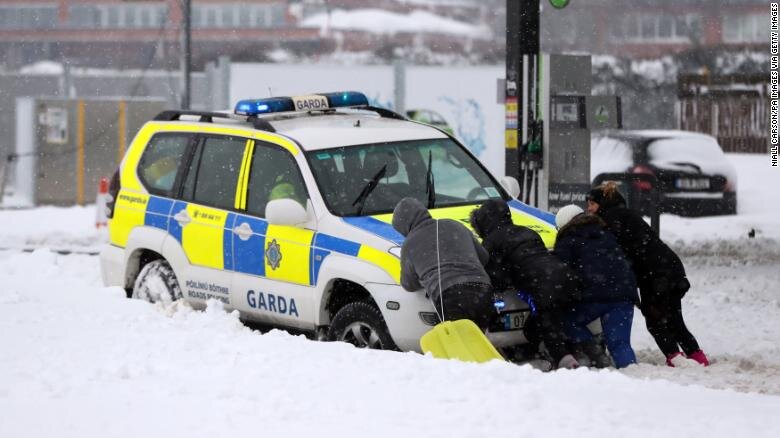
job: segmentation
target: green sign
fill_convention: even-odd
[[[554,8],[561,9],[567,6],[569,2],[569,0],[550,0],[550,3]]]

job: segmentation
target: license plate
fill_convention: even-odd
[[[501,315],[501,319],[503,323],[503,327],[504,331],[518,330],[523,328],[527,318],[529,312],[510,312]]]
[[[710,182],[709,178],[678,178],[675,185],[678,189],[693,190],[710,189]]]
[[[680,178],[676,180],[676,188],[681,189],[691,190],[710,189],[710,180],[707,178]]]

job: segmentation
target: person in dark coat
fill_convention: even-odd
[[[598,216],[585,214],[581,208],[575,205],[567,205],[559,210],[556,216],[556,225],[558,229],[554,252],[558,257],[578,274],[582,282],[582,302],[576,305],[570,316],[569,325],[566,332],[569,338],[582,345],[584,351],[597,367],[608,366],[608,357],[604,363],[601,345],[595,341],[587,325],[596,319],[600,319],[606,344],[615,366],[621,368],[636,363],[636,357],[630,343],[634,304],[638,303],[637,285],[629,264],[613,235],[606,229],[606,225]]]
[[[470,231],[462,223],[449,219],[434,220],[421,202],[414,198],[407,197],[401,200],[394,209],[392,224],[394,228],[405,237],[401,250],[401,286],[408,291],[424,290],[433,303],[442,320],[471,319],[483,330],[488,328],[491,318],[497,314],[493,302],[490,279],[484,268],[489,256]]]
[[[667,359],[667,365],[673,366],[681,355],[693,360],[704,366],[709,365],[708,359],[700,348],[698,343],[686,326],[681,312],[681,300],[690,287],[682,261],[656,234],[638,213],[627,208],[625,200],[618,191],[616,183],[608,182],[592,190],[587,197],[589,213],[598,215],[605,221],[609,230],[613,233],[631,264],[640,290],[641,300],[640,308],[645,318],[648,330]]]
[[[514,290],[524,292],[531,295],[538,313],[532,317],[530,331],[539,335],[557,368],[575,368],[579,365],[571,353],[564,331],[565,315],[578,300],[579,290],[579,281],[574,273],[564,264],[548,251],[538,233],[526,227],[513,224],[508,204],[501,200],[488,200],[470,214],[470,222],[476,233],[483,239],[482,244],[490,255],[490,259],[488,272],[496,287],[508,283]]]

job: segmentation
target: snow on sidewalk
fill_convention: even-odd
[[[50,206],[33,208],[0,210],[0,249],[29,249],[46,247],[58,250],[69,250],[85,252],[98,252],[102,244],[107,241],[107,233],[105,228],[97,229],[95,225],[95,205],[63,207]]]
[[[780,433],[780,397],[677,385],[668,381],[635,379],[616,371],[563,371],[545,374],[532,369],[499,362],[480,365],[434,359],[417,354],[357,350],[344,343],[317,343],[276,330],[262,335],[243,326],[234,313],[226,313],[216,304],[203,312],[162,308],[125,298],[122,289],[101,287],[94,257],[79,255],[62,256],[43,250],[30,253],[0,252],[0,371],[0,436],[117,437],[158,436],[364,436],[387,437],[410,436],[452,437],[503,434],[521,436],[652,436],[673,435],[774,437]]]

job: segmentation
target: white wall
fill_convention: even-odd
[[[497,176],[504,175],[504,107],[496,102],[496,79],[504,76],[504,66],[448,67],[428,67],[408,66],[406,70],[406,83],[405,103],[406,109],[431,109],[441,114],[452,127],[456,136]],[[289,64],[232,63],[230,75],[230,101],[233,106],[241,99],[352,90],[365,93],[372,104],[389,108],[394,108],[394,79],[392,66],[295,65]]]
[[[35,199],[35,187],[36,147],[35,129],[36,125],[34,102],[34,98],[16,98],[16,139],[15,152],[17,156],[16,166],[6,166],[6,171],[12,168],[15,170],[13,186],[13,198],[3,200],[6,206],[28,207],[34,205]]]
[[[441,114],[453,128],[454,134],[497,176],[504,175],[504,105],[496,103],[496,79],[505,75],[503,66],[465,67],[440,67],[408,67],[406,73],[406,109],[428,108]]]

